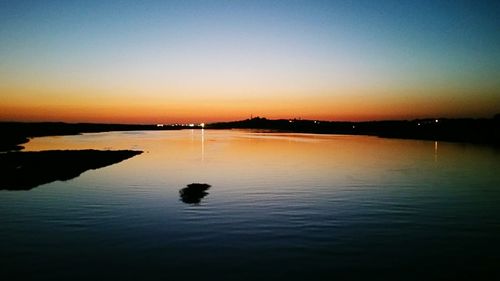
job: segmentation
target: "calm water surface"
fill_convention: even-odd
[[[361,136],[286,134],[243,131],[183,130],[179,131],[119,132],[35,138],[26,145],[26,150],[67,149],[137,149],[145,153],[114,165],[85,172],[78,178],[46,184],[28,191],[0,191],[0,270],[2,275],[26,279],[68,280],[85,279],[172,280],[201,278],[209,280],[295,280],[417,279],[448,280],[475,279],[492,280],[500,276],[500,151],[489,147],[439,142],[389,139]],[[179,196],[180,189],[193,182],[210,183],[212,187],[198,205],[182,203]]]

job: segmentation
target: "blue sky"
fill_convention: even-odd
[[[59,104],[78,108],[77,104],[91,97],[109,106],[117,98],[130,101],[145,99],[152,101],[143,105],[145,112],[154,103],[177,108],[199,100],[221,101],[229,112],[249,111],[268,116],[285,117],[287,110],[285,105],[278,114],[260,103],[275,103],[285,98],[290,100],[289,112],[301,111],[298,106],[309,98],[322,99],[330,108],[313,103],[304,105],[304,116],[346,119],[353,118],[357,100],[365,100],[373,114],[361,118],[383,118],[374,112],[383,110],[376,100],[391,101],[395,105],[413,103],[417,108],[407,107],[407,114],[400,110],[386,116],[390,118],[422,117],[427,114],[487,116],[499,110],[500,104],[500,3],[496,1],[206,1],[0,1],[0,91],[8,108],[29,107],[29,102],[52,106]],[[342,113],[336,100],[353,111]],[[193,114],[182,113],[189,119],[197,118]],[[430,97],[428,106],[423,100]]]

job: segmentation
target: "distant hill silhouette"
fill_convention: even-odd
[[[205,127],[212,129],[234,129],[238,128],[251,129],[274,130],[289,132],[328,134],[368,135],[391,138],[414,139],[477,143],[495,145],[500,145],[500,115],[497,114],[493,119],[445,119],[447,118],[391,121],[346,122],[292,119],[283,119],[273,120],[259,117],[238,121],[207,124]]]
[[[59,180],[64,181],[77,177],[82,173],[91,169],[97,169],[117,163],[142,153],[142,151],[121,150],[115,151],[83,150],[54,150],[50,151],[28,152],[14,152],[0,153],[0,170],[2,175],[0,178],[0,190],[29,190],[40,185]]]

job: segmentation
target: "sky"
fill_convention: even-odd
[[[246,119],[253,116],[331,120],[369,120],[447,117],[493,117],[500,109],[500,1],[310,1],[92,1],[12,1],[0,0],[0,120],[135,123],[209,122]]]

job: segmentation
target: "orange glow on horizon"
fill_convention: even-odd
[[[348,88],[337,91],[318,91],[316,95],[288,90],[278,91],[257,92],[253,95],[231,95],[224,91],[220,94],[214,89],[208,89],[204,92],[197,93],[187,89],[179,89],[180,94],[174,95],[171,90],[156,90],[144,95],[137,88],[119,91],[103,92],[98,89],[83,88],[78,90],[68,88],[54,89],[35,85],[29,88],[12,87],[8,88],[4,86],[0,91],[11,94],[0,96],[0,121],[44,121],[153,124],[158,123],[194,123],[242,120],[254,116],[276,119],[298,118],[337,121],[356,121],[379,120],[410,119],[440,117],[458,118],[463,117],[492,117],[500,107],[500,103],[494,92],[478,95],[466,90],[440,89],[442,90],[428,89],[422,96],[422,90],[396,89],[392,91],[377,89],[361,89]]]
[[[90,101],[72,104],[9,104],[1,106],[0,120],[7,121],[53,121],[76,122],[115,123],[139,123],[146,124],[157,123],[210,122],[239,120],[258,116],[273,119],[282,119],[295,118],[340,121],[354,121],[404,119],[411,119],[432,117],[484,117],[479,114],[486,109],[493,113],[497,107],[494,102],[487,105],[487,101],[477,101],[467,104],[459,102],[437,100],[438,102],[430,104],[422,100],[407,102],[395,99],[381,99],[372,101],[361,98],[328,99],[304,100],[273,101],[268,99],[261,102],[257,100],[249,100],[245,102],[194,102],[156,103],[142,103],[128,102],[95,104]],[[468,109],[469,115],[463,116],[464,109]],[[443,108],[443,102],[449,108]]]

